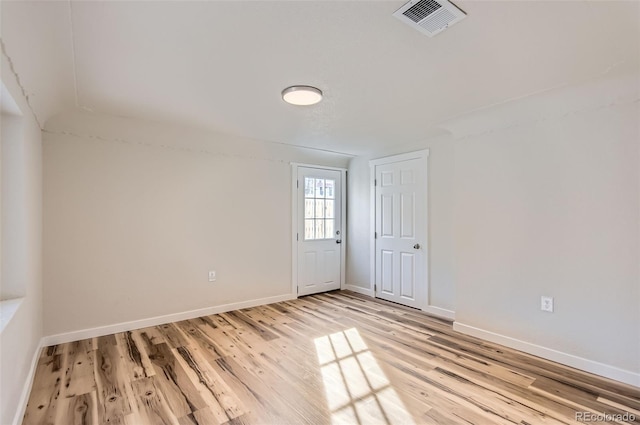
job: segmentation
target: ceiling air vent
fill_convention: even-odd
[[[445,0],[411,0],[393,14],[397,18],[425,34],[431,37],[439,33],[454,24],[465,18],[466,14],[449,1]]]

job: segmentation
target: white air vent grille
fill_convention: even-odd
[[[442,7],[440,4],[435,1],[431,0],[426,0],[418,2],[402,13],[407,17],[413,21],[417,23],[426,17]]]
[[[397,18],[418,30],[431,37],[463,19],[467,15],[448,0],[412,0],[397,11],[393,15]]]

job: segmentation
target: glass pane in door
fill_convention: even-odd
[[[304,240],[332,239],[335,238],[334,232],[335,226],[335,187],[336,181],[332,179],[326,179],[305,177],[305,192],[304,213],[305,223]]]

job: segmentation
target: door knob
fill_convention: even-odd
[[[343,243],[342,242],[341,239],[336,239],[336,243],[339,244]]]
[[[416,249],[420,249],[420,243],[419,245],[418,243],[414,245],[413,248]]]

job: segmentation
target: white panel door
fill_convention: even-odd
[[[418,308],[424,307],[426,298],[426,250],[427,246],[426,235],[427,224],[426,213],[426,163],[424,158],[379,164],[375,166],[375,291],[376,297]]]
[[[342,175],[340,171],[299,166],[298,170],[297,189],[297,277],[298,295],[305,295],[332,290],[339,289],[341,285],[342,231],[341,203],[342,189]]]

